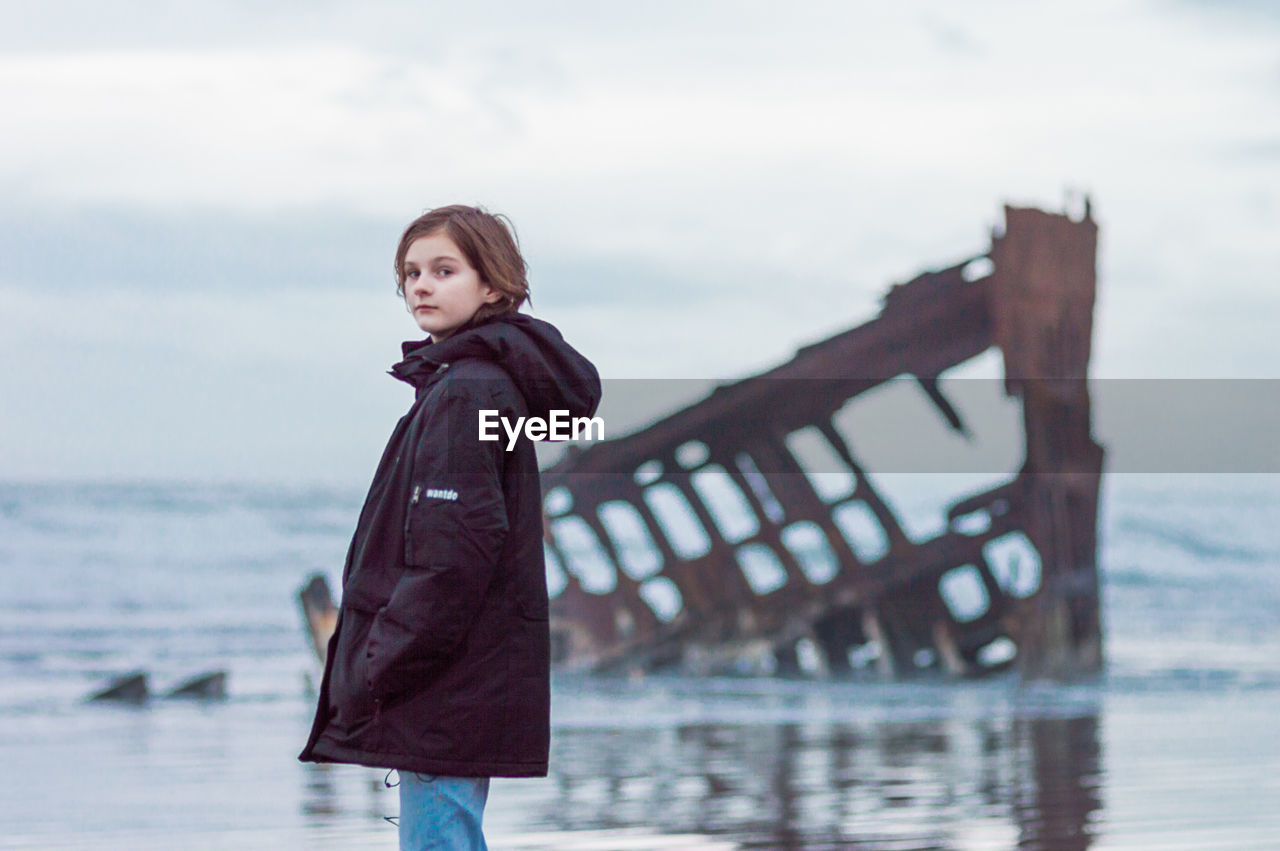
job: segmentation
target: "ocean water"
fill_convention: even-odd
[[[884,684],[803,680],[555,677],[551,777],[494,782],[485,823],[493,848],[1230,849],[1280,849],[1280,476],[1112,476],[1104,485],[1101,542],[1107,674],[1096,682],[1071,687],[1020,683],[1009,677],[970,683]],[[295,594],[310,573],[324,572],[335,589],[362,493],[357,490],[217,484],[0,483],[0,848],[310,848],[395,847],[395,775],[358,767],[302,765],[295,758],[310,727],[316,666],[302,628]],[[228,699],[204,703],[157,697],[138,707],[88,703],[86,696],[119,674],[145,670],[156,695],[211,669],[228,671]]]

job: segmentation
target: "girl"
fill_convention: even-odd
[[[549,738],[549,628],[542,537],[541,492],[533,444],[523,436],[509,452],[505,441],[479,441],[480,411],[494,411],[512,420],[566,409],[570,416],[593,416],[602,390],[594,365],[566,343],[554,326],[516,311],[529,295],[525,264],[507,224],[480,208],[452,206],[431,210],[407,226],[394,257],[398,291],[428,340],[403,344],[403,359],[391,373],[415,388],[415,402],[395,427],[373,479],[346,560],[338,625],[330,640],[313,729],[299,759],[318,762],[347,762],[399,770],[401,849],[485,848],[480,823],[490,776],[546,776]]]

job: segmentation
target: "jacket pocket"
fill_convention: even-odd
[[[388,602],[395,588],[396,580],[384,572],[367,571],[353,577],[342,590],[341,607],[368,614],[374,615]]]
[[[368,667],[366,656],[367,639],[374,615],[359,608],[347,606],[334,651],[335,655],[330,675],[329,698],[332,725],[337,738],[362,749],[373,749],[377,743],[376,717],[378,709],[367,681]]]
[[[483,565],[491,567],[497,562],[508,532],[508,519],[504,496],[499,482],[481,474],[456,477],[452,487],[415,484],[407,509],[404,528],[404,560],[407,565],[421,567]]]

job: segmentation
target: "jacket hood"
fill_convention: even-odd
[[[601,397],[601,383],[595,366],[567,343],[552,324],[521,313],[508,311],[466,326],[439,343],[428,340],[406,342],[402,346],[403,360],[390,369],[393,376],[418,388],[444,364],[468,358],[489,360],[507,372],[523,395],[532,415],[547,418],[552,410],[567,410],[572,417],[594,416]]]

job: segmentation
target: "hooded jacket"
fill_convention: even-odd
[[[368,493],[346,559],[338,624],[330,640],[311,734],[299,758],[304,761],[353,763],[449,776],[542,776],[547,773],[549,738],[549,634],[540,483],[533,444],[522,435],[509,452],[504,431],[496,441],[479,440],[479,412],[495,410],[509,421],[564,410],[574,417],[594,415],[601,393],[597,370],[547,323],[513,311],[473,323],[440,342],[404,343],[404,358],[390,373],[415,387],[415,402],[393,430]]]

